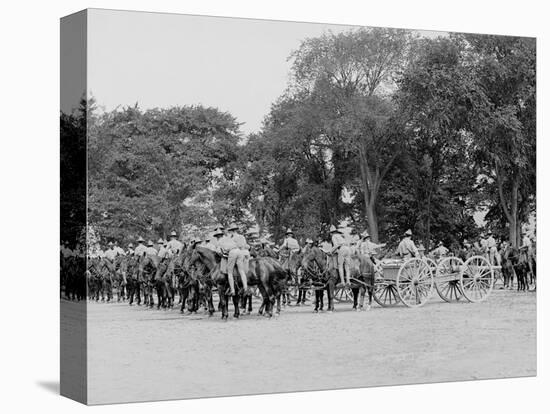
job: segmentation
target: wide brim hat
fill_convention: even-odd
[[[150,240],[147,242],[147,246],[149,247],[153,247],[154,243],[153,244],[152,240]]]
[[[331,225],[329,231],[331,233],[341,233],[339,229],[338,229],[333,225]]]
[[[173,230],[170,234],[170,237],[177,237],[177,233],[174,231]]]
[[[369,235],[368,231],[365,230],[365,231],[361,233],[361,237],[364,238],[370,237],[370,233]]]
[[[228,231],[237,230],[239,229],[238,225],[235,223],[233,223],[229,225],[227,229]]]
[[[108,246],[113,246],[113,242],[112,241],[108,243]]]
[[[133,248],[135,246],[131,243],[129,243],[128,246],[129,248]]]
[[[306,242],[306,245],[308,243],[313,244],[313,240],[309,238],[307,238],[305,242]]]
[[[162,244],[164,241],[161,237],[157,242],[157,244]]]
[[[138,243],[141,242],[143,243],[144,241],[145,240],[141,237],[140,236],[137,240]]]
[[[216,228],[212,234],[212,237],[221,236],[223,236],[224,233],[223,232],[219,227],[217,230]]]
[[[413,234],[411,229],[409,229],[403,234],[406,236],[412,236]]]
[[[292,230],[292,228],[291,230],[290,228],[286,230],[286,235],[290,234],[294,234]]]

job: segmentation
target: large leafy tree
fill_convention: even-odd
[[[497,224],[505,222],[508,229],[508,239],[514,245],[518,245],[520,241],[522,223],[526,222],[530,212],[534,210],[536,187],[536,50],[535,39],[503,36],[475,35],[462,35],[457,37],[466,44],[475,65],[476,76],[480,82],[488,102],[484,115],[485,119],[477,124],[477,134],[473,152],[485,175],[484,190],[489,199],[490,215],[487,217]]]
[[[232,165],[235,161],[238,142],[238,124],[232,116],[214,109],[197,106],[142,111],[136,106],[90,118],[88,145],[88,176],[89,184],[88,219],[105,237],[123,240],[140,235],[150,237],[165,236],[171,229],[181,229],[184,223],[193,223],[200,227],[214,223],[207,192],[217,178],[232,175]]]
[[[345,185],[356,190],[364,204],[363,212],[373,240],[378,241],[378,220],[377,211],[380,186],[399,154],[394,125],[389,122],[393,114],[392,106],[387,97],[395,89],[394,74],[406,63],[413,39],[409,31],[376,28],[358,30],[337,34],[330,33],[319,37],[305,40],[297,51],[292,54],[294,79],[293,88],[308,95],[307,101],[311,111],[318,114],[317,134],[329,151],[334,171],[334,189],[336,194],[332,199],[338,203],[342,189]],[[350,172],[348,163],[353,163],[356,168]],[[340,214],[336,214],[331,221],[341,219]],[[354,182],[359,182],[360,186],[354,186]]]
[[[469,62],[464,59],[463,45],[454,39],[447,38],[423,39],[416,57],[403,73],[395,99],[401,113],[406,120],[406,125],[411,138],[408,150],[413,166],[403,173],[414,177],[409,184],[415,196],[416,229],[428,246],[433,238],[432,232],[435,225],[449,231],[454,227],[452,222],[441,222],[441,217],[453,218],[447,214],[453,211],[467,199],[467,195],[473,190],[477,173],[471,166],[473,160],[468,157],[468,149],[477,138],[472,135],[472,131],[487,107],[487,102],[479,81]],[[453,199],[458,203],[452,204]]]

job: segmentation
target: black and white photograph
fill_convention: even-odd
[[[529,376],[536,375],[536,39],[526,37],[319,24],[91,9],[86,11],[87,84],[77,106],[61,108],[61,217],[61,289],[62,311],[86,302],[87,403],[94,404]],[[69,164],[84,153],[86,210],[77,202],[82,180]]]
[[[2,182],[2,353],[2,412],[163,412],[412,414],[545,413],[550,368],[547,356],[548,309],[544,276],[548,227],[547,121],[549,28],[542,3],[502,1],[365,1],[281,0],[277,2],[206,0],[63,0],[53,3],[24,0],[5,4],[2,10],[2,147],[0,159]]]
[[[87,86],[76,107],[61,108],[61,311],[86,304],[87,403],[94,404],[527,376],[536,375],[536,46],[534,38],[365,27],[90,9],[86,11]],[[72,171],[70,163],[84,154],[86,170]],[[501,311],[513,305],[513,314]]]

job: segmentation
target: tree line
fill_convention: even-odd
[[[436,38],[417,37],[411,31],[379,28],[354,30],[307,39],[288,57],[292,63],[289,85],[267,113],[260,131],[243,136],[237,118],[216,108],[192,106],[142,110],[137,106],[99,113],[93,101],[84,102],[80,112],[61,117],[62,137],[83,115],[87,117],[88,179],[88,220],[104,237],[124,241],[143,236],[165,235],[174,228],[191,234],[219,223],[234,221],[249,225],[255,224],[278,239],[289,226],[299,238],[326,236],[329,226],[345,219],[356,230],[368,229],[374,241],[395,241],[410,227],[429,248],[431,241],[443,241],[448,245],[478,236],[480,230],[472,219],[476,211],[486,211],[487,225],[496,233],[516,246],[520,241],[521,227],[536,208],[536,56],[535,39],[503,36],[453,34]]]

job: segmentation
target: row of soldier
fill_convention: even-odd
[[[385,247],[386,243],[374,243],[366,230],[358,236],[353,234],[353,230],[345,226],[330,226],[330,240],[319,239],[315,242],[311,239],[306,239],[302,247],[291,229],[287,229],[283,242],[278,247],[266,237],[260,237],[257,231],[251,230],[241,233],[241,229],[234,223],[225,228],[219,226],[203,239],[192,238],[188,244],[207,247],[221,255],[221,270],[228,276],[231,293],[235,293],[233,270],[236,267],[246,292],[248,292],[246,276],[250,255],[282,256],[288,262],[292,255],[305,252],[315,244],[332,258],[342,284],[349,285],[350,263],[352,255],[357,253],[369,257],[375,262],[380,250]],[[131,242],[125,251],[115,242],[109,242],[105,250],[99,249],[89,255],[113,260],[120,255],[150,255],[162,258],[171,257],[182,251],[184,245],[178,238],[177,234],[174,230],[170,235],[169,240],[159,239],[156,244],[151,239],[146,243],[142,237],[138,238],[135,246]],[[465,239],[459,251],[451,252],[441,241],[428,255],[438,258],[453,254],[465,259],[473,255],[480,254],[488,258],[493,265],[501,265],[502,253],[506,246],[506,242],[498,243],[490,230],[473,243]],[[403,258],[420,257],[426,254],[422,244],[416,245],[412,238],[413,234],[409,228],[403,235],[394,255]],[[533,251],[533,243],[528,236],[524,235],[521,248]],[[71,250],[65,244],[61,247],[63,256],[82,254]]]

